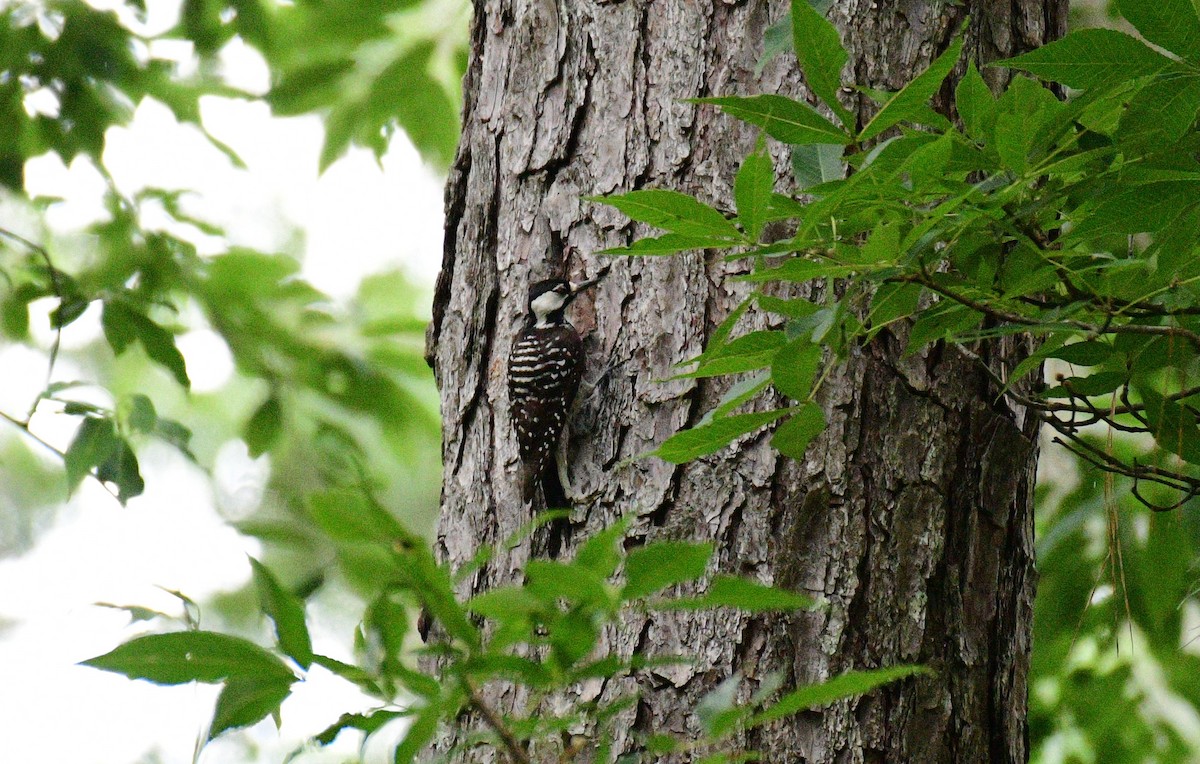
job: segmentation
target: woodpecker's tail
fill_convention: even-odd
[[[554,459],[549,459],[549,464],[539,465],[523,470],[522,479],[522,500],[527,504],[536,502],[539,491],[542,498],[541,509],[548,509],[570,508],[571,504],[561,483]]]

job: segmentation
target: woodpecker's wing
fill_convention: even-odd
[[[574,328],[567,325],[545,327],[528,327],[514,341],[508,364],[508,386],[511,421],[517,436],[521,460],[535,479],[550,460],[562,432],[582,375],[584,354],[582,340]]]

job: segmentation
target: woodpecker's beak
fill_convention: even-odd
[[[578,282],[571,282],[570,286],[572,298],[576,297],[585,290],[594,286],[600,282],[608,273],[610,266],[606,264],[593,278]]]

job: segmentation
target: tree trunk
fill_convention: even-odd
[[[800,464],[778,455],[761,431],[712,456],[679,466],[636,457],[701,417],[729,386],[724,380],[662,382],[674,373],[673,365],[700,352],[710,331],[745,296],[723,259],[698,253],[680,257],[619,260],[593,296],[580,298],[570,315],[587,338],[589,384],[569,435],[570,477],[578,501],[562,554],[625,513],[638,514],[637,532],[649,538],[711,540],[718,548],[711,567],[816,595],[829,604],[823,611],[761,617],[723,611],[646,614],[607,635],[607,647],[620,652],[687,653],[697,661],[638,678],[643,694],[615,750],[634,752],[647,732],[695,730],[694,704],[720,681],[741,671],[745,696],[770,672],[782,670],[790,687],[852,670],[921,662],[937,673],[775,723],[740,742],[774,762],[941,762],[1022,761],[1027,757],[1026,701],[1034,585],[1032,500],[1037,421],[996,402],[996,391],[962,353],[940,345],[902,359],[903,339],[884,332],[833,372],[822,387],[828,427]],[[593,274],[601,264],[593,253],[643,234],[617,212],[579,197],[655,187],[686,191],[731,210],[733,176],[756,131],[687,98],[765,92],[808,97],[792,55],[779,55],[756,77],[765,29],[789,11],[780,0],[576,0],[489,0],[476,3],[461,147],[448,183],[445,252],[429,336],[444,418],[444,487],[436,550],[454,565],[469,561],[480,544],[500,541],[531,518],[520,502],[515,439],[508,422],[503,368],[532,281],[551,276]],[[1066,0],[836,2],[830,13],[850,52],[850,80],[873,88],[898,89],[946,47],[969,14],[967,51],[981,63],[1025,51],[1064,33]],[[550,548],[543,534],[497,556],[462,587],[464,594],[513,580],[525,560]],[[1014,362],[1021,341],[983,347],[995,366]],[[485,691],[501,710],[520,702],[519,691],[495,685]],[[586,692],[608,698],[631,689],[612,682]],[[768,317],[749,315],[740,330],[769,326]],[[865,116],[874,105],[862,98],[846,104]],[[786,148],[774,146],[777,168],[786,173]],[[953,81],[944,86],[937,105],[946,111]],[[1004,69],[988,69],[992,84],[1002,84]]]

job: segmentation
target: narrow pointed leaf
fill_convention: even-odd
[[[742,239],[741,232],[722,213],[686,194],[662,189],[647,189],[606,197],[594,197],[590,200],[613,206],[634,220],[690,237],[713,237],[738,241]]]
[[[273,621],[280,648],[300,665],[306,669],[311,665],[313,658],[311,639],[305,621],[304,601],[282,586],[269,570],[258,561],[250,557],[254,579],[259,592],[263,610]]]
[[[713,420],[710,424],[679,432],[663,443],[653,454],[669,462],[682,463],[718,451],[736,438],[758,429],[793,411],[793,409],[779,409],[765,412],[757,412],[732,416]]]
[[[789,144],[832,144],[845,145],[850,142],[849,136],[806,104],[780,95],[766,94],[747,97],[725,97],[698,99],[694,102],[716,105],[730,115],[761,127],[772,137]]]
[[[976,141],[986,140],[991,132],[990,128],[995,120],[995,98],[972,61],[955,91],[956,108],[962,121],[966,134]]]
[[[963,45],[962,35],[956,37],[949,47],[931,63],[929,67],[888,100],[863,129],[858,138],[860,143],[867,141],[900,122],[913,119],[925,111],[927,104],[958,61]]]
[[[837,95],[842,85],[841,73],[847,62],[848,55],[842,46],[839,34],[836,28],[806,0],[792,0],[792,29],[794,50],[810,90],[834,111],[844,126],[853,127],[854,117],[838,100]]]
[[[896,666],[888,668],[866,671],[852,671],[825,682],[800,688],[786,695],[764,711],[752,717],[747,723],[749,727],[756,727],[771,721],[789,716],[804,710],[826,705],[840,699],[862,695],[882,685],[917,674],[930,673],[922,666]]]
[[[694,598],[664,599],[653,603],[654,609],[667,610],[696,610],[718,608],[732,608],[749,612],[762,612],[786,610],[811,609],[818,605],[813,599],[805,595],[742,578],[729,576],[717,576],[703,595]]]
[[[654,593],[668,586],[698,579],[703,575],[714,550],[713,544],[670,541],[653,543],[630,552],[625,563],[625,577],[627,582],[622,595],[622,599],[634,599]]]
[[[1200,60],[1200,19],[1197,15],[1197,9],[1190,0],[1117,0],[1116,4],[1120,14],[1136,28],[1150,42],[1193,62]]]
[[[1108,29],[1085,29],[1074,32],[1059,40],[1025,54],[998,63],[1002,65],[1027,71],[1043,79],[1062,83],[1072,88],[1085,89],[1116,86],[1133,79],[1156,74],[1175,65],[1172,60],[1155,51],[1128,34]]]
[[[824,430],[826,424],[823,411],[817,403],[813,402],[805,405],[792,417],[782,424],[773,435],[771,443],[774,448],[784,455],[801,461],[810,442]]]
[[[760,143],[755,151],[746,157],[735,179],[735,197],[738,213],[738,218],[748,239],[757,242],[768,214],[775,181],[773,163],[770,155],[760,139]]]
[[[279,659],[258,645],[241,638],[213,632],[186,631],[177,633],[153,634],[136,638],[119,646],[109,653],[84,661],[82,665],[122,674],[132,679],[144,679],[161,684],[180,684],[192,681],[215,683],[234,677],[291,679],[295,676]]]
[[[290,695],[294,677],[271,676],[262,678],[232,678],[226,682],[219,695],[209,733],[210,741],[226,730],[248,726],[257,723],[269,715],[278,713],[282,702]]]

